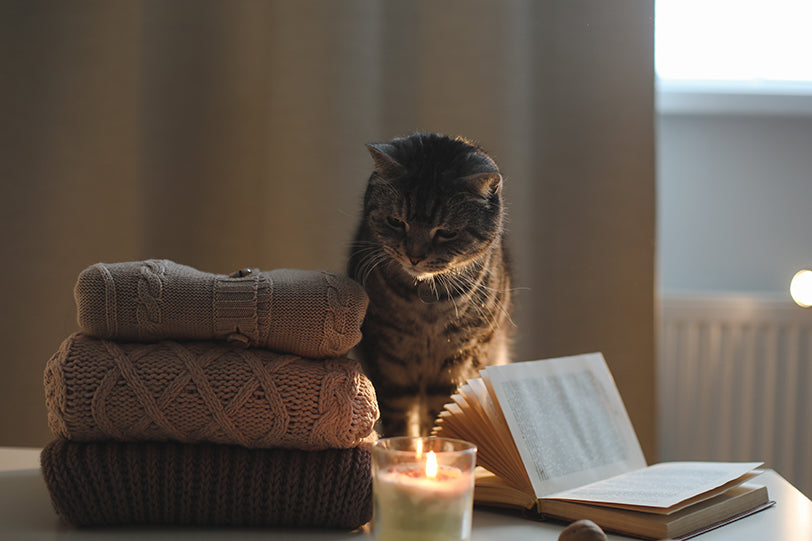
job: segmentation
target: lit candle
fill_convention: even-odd
[[[373,452],[374,533],[376,541],[462,541],[470,539],[475,459],[476,448],[470,443],[442,438],[387,438],[376,443]]]

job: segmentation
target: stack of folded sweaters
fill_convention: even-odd
[[[206,273],[164,259],[90,266],[80,274],[75,289],[80,331],[67,338],[45,366],[45,390],[49,425],[56,438],[41,454],[42,471],[55,509],[65,521],[77,525],[171,524],[356,528],[372,518],[369,440],[379,413],[374,390],[356,362],[343,357],[358,341],[368,300],[362,288],[345,276],[321,271],[243,269],[229,276]]]

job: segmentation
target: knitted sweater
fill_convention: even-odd
[[[342,356],[361,340],[360,329],[369,300],[362,287],[347,276],[328,272],[284,269],[262,272],[257,269],[245,269],[228,276],[208,273],[167,260],[154,260],[92,265],[80,273],[74,291],[80,328],[83,332],[103,338],[128,341],[187,340],[227,340],[313,358]]]
[[[44,448],[41,455],[42,472],[55,510],[66,522],[76,525],[191,525],[317,527],[355,529],[370,520],[372,512],[372,490],[369,447],[363,446],[344,450],[306,451],[253,449],[223,445],[165,443],[73,442],[57,439]]]
[[[207,442],[240,445],[253,448],[292,448],[306,450],[353,447],[373,435],[373,426],[379,415],[374,389],[355,361],[339,358],[315,361],[262,349],[244,348],[222,343],[165,341],[154,343],[114,342],[76,333],[67,338],[46,365],[44,380],[49,426],[56,436],[79,441],[97,440]]]

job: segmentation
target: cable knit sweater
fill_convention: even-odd
[[[344,275],[323,271],[280,269],[264,272],[254,269],[244,269],[229,275],[211,274],[167,260],[153,260],[92,265],[80,273],[74,291],[79,326],[83,332],[102,338],[127,341],[188,340],[228,340],[254,347],[261,347],[311,358],[343,356],[360,341],[362,324],[368,303],[366,293],[360,285]]]
[[[81,272],[74,290],[81,332],[69,336],[46,364],[44,383],[49,426],[56,437],[41,453],[42,472],[55,510],[68,523],[81,526],[141,525],[259,526],[357,528],[372,519],[372,492],[369,442],[376,437],[373,426],[379,415],[374,389],[356,362],[342,356],[357,343],[368,300],[362,288],[346,276],[320,271],[244,269],[229,276],[206,273],[164,259],[94,265]]]
[[[369,445],[343,450],[307,451],[251,449],[225,445],[164,443],[74,442],[58,439],[45,446],[41,454],[42,472],[55,510],[68,523],[80,526],[132,525],[273,526],[291,527],[358,528],[372,518],[372,489]]]
[[[255,348],[244,348],[222,343],[165,341],[155,343],[117,342],[95,338],[78,333],[68,337],[47,363],[44,377],[49,426],[56,436],[81,441],[112,439],[124,441],[171,440],[188,443],[205,442],[242,445],[253,448],[284,448],[310,450],[353,447],[373,435],[373,426],[379,415],[374,389],[370,381],[362,374],[356,361],[338,358],[315,361]]]

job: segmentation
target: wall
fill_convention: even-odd
[[[0,248],[9,278],[0,284],[0,326],[4,333],[0,388],[0,419],[0,445],[40,445],[48,439],[42,385],[43,364],[76,325],[71,289],[78,273],[92,263],[164,257],[207,271],[225,273],[245,266],[343,269],[371,162],[363,144],[423,130],[475,138],[494,155],[504,174],[517,279],[516,360],[598,351],[605,353],[648,458],[655,455],[654,338],[654,213],[653,4],[631,0],[611,2],[544,0],[415,2],[253,1],[46,1],[10,3],[0,22],[0,102],[2,106]]]
[[[660,303],[659,353],[658,366],[660,457],[665,460],[757,460],[776,470],[808,494],[812,487],[812,470],[808,466],[809,447],[807,386],[812,365],[811,310],[795,306],[788,293],[790,279],[799,268],[812,268],[812,115],[765,114],[758,109],[725,113],[662,113],[657,116],[658,188],[658,299]]]
[[[658,286],[661,293],[694,292],[743,292],[782,296],[788,295],[789,282],[796,270],[812,267],[812,116],[791,117],[741,113],[720,115],[662,114],[657,116],[658,193]]]

